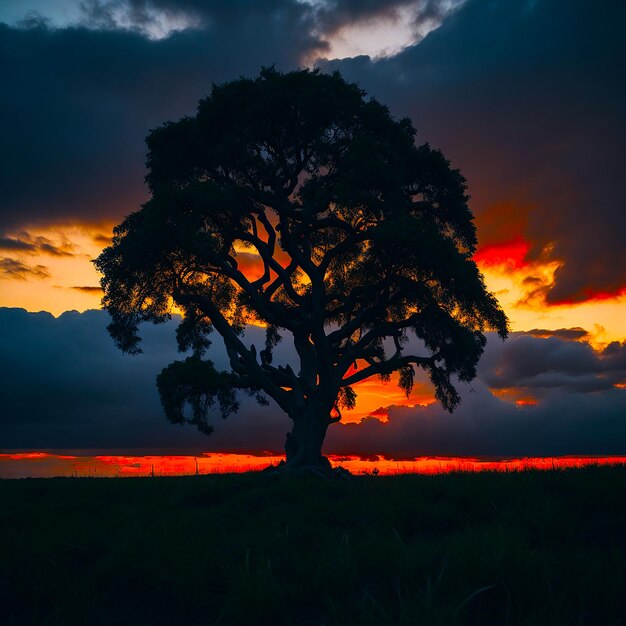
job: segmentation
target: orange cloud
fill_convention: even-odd
[[[528,390],[514,387],[496,388],[491,387],[490,390],[492,394],[502,400],[516,404],[518,406],[533,406],[538,403],[538,399],[528,394]]]
[[[20,260],[11,258],[0,258],[0,279],[25,281],[31,279],[39,280],[49,278],[50,274],[48,267],[40,264],[34,265],[30,265]]]
[[[488,288],[495,293],[508,316],[513,330],[540,333],[544,336],[580,329],[579,339],[587,341],[600,348],[611,341],[624,339],[623,319],[626,309],[626,288],[613,295],[588,290],[588,300],[580,302],[548,302],[546,298],[555,281],[555,274],[562,265],[561,261],[550,258],[551,251],[547,248],[539,258],[531,258],[529,254],[531,246],[529,242],[519,237],[511,240],[481,247],[474,258],[484,276]]]
[[[563,268],[564,261],[554,257],[552,245],[548,245],[537,255],[531,255],[532,244],[520,236],[480,247],[473,258],[483,272],[494,272],[503,274],[514,273],[516,281],[523,290],[519,300],[520,304],[545,307],[566,306],[574,306],[585,303],[615,301],[626,296],[626,285],[609,292],[590,286],[581,290],[576,298],[548,299],[549,293],[556,283],[556,273]]]

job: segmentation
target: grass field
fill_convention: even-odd
[[[359,625],[626,625],[626,467],[591,467],[567,471],[368,477],[336,482],[255,474],[143,479],[36,479],[0,481],[0,621],[4,626],[89,624],[94,625]]]

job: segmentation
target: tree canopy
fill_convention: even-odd
[[[238,391],[250,393],[262,402],[269,396],[294,420],[287,446],[287,464],[318,463],[327,426],[341,418],[341,410],[356,405],[355,384],[373,375],[386,380],[397,371],[401,388],[409,395],[418,366],[428,373],[440,403],[451,412],[459,402],[454,380],[472,381],[490,329],[506,337],[508,321],[472,259],[476,246],[476,233],[464,178],[437,149],[415,145],[415,131],[409,119],[394,120],[387,108],[336,73],[302,70],[282,74],[270,67],[254,79],[243,78],[217,86],[199,103],[196,115],[153,129],[147,138],[147,178],[151,198],[115,228],[113,242],[94,263],[102,273],[103,305],[113,318],[109,331],[121,350],[139,352],[138,326],[143,322],[163,323],[176,305],[183,317],[177,331],[178,347],[192,356],[165,367],[157,382],[165,412],[172,422],[191,422],[208,434],[210,409],[217,406],[224,417],[238,408]],[[223,338],[231,371],[218,371],[207,357],[213,330]],[[300,362],[300,370],[273,361],[274,347],[288,335]],[[266,341],[260,349],[245,342],[246,323],[265,325]],[[418,338],[423,351],[408,350],[411,333]]]

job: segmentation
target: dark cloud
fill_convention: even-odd
[[[329,69],[337,69],[388,104],[396,114],[410,116],[418,130],[418,141],[429,141],[440,148],[467,176],[483,244],[522,234],[531,242],[531,257],[563,260],[554,285],[543,290],[550,302],[587,299],[597,293],[614,293],[626,284],[625,210],[626,180],[620,173],[623,146],[626,140],[626,82],[622,79],[626,45],[621,26],[626,18],[626,3],[614,0],[594,5],[578,0],[492,2],[487,0],[469,0],[418,44],[389,59],[375,61],[362,57],[323,65]],[[524,233],[510,231],[510,223]]]
[[[532,335],[532,333],[514,333],[507,342],[495,349],[494,341],[490,343],[479,365],[479,378],[495,390],[517,389],[522,395],[526,393],[533,397],[545,398],[552,390],[559,390],[564,392],[585,393],[612,389],[616,383],[622,383],[626,378],[626,344],[614,343],[598,354],[587,342],[571,341],[571,336],[564,339],[555,330],[553,335],[541,338]]]
[[[575,327],[571,328],[564,328],[552,330],[542,329],[533,329],[525,332],[534,337],[542,338],[557,337],[562,339],[579,340],[588,336],[589,332],[580,327]]]
[[[202,28],[188,29],[156,42],[130,30],[77,27],[57,29],[38,24],[31,28],[12,28],[0,23],[0,74],[5,87],[0,98],[0,146],[2,202],[0,206],[0,232],[23,226],[71,221],[97,223],[116,221],[139,206],[144,199],[144,138],[150,128],[194,111],[198,100],[209,92],[212,83],[258,73],[261,65],[275,64],[279,68],[291,68],[321,44],[312,35],[308,8],[295,0],[260,3],[212,3]]]
[[[118,352],[105,329],[108,318],[103,311],[68,312],[56,319],[48,313],[31,314],[19,309],[0,309],[1,392],[0,445],[3,449],[82,449],[258,452],[264,450],[280,452],[290,421],[274,404],[263,408],[244,396],[240,412],[224,420],[215,417],[215,432],[207,439],[193,428],[169,425],[162,413],[155,385],[156,373],[178,356],[174,339],[175,321],[143,329],[144,354],[133,357]],[[526,335],[516,335],[506,344],[490,337],[478,379],[470,386],[460,385],[463,401],[452,416],[435,404],[427,407],[387,407],[356,424],[337,424],[330,428],[325,449],[328,453],[370,455],[381,454],[398,459],[421,455],[487,455],[626,454],[626,390],[605,385],[594,390],[572,385],[547,387],[538,406],[520,407],[495,397],[488,385],[498,388],[512,372],[536,385],[546,371],[573,378],[583,376],[600,380],[604,376],[626,378],[626,344],[612,344],[599,354],[586,345],[557,338],[539,339]],[[294,364],[293,349],[285,339],[276,349],[276,362]],[[218,337],[209,354],[219,368],[226,368],[226,354]],[[264,330],[250,327],[245,340],[259,346],[263,343]],[[586,366],[572,367],[567,356],[581,360],[571,349],[586,349]],[[541,362],[534,367],[528,363],[532,358]],[[519,365],[508,362],[519,358]]]
[[[448,414],[435,405],[424,407],[390,407],[387,423],[373,417],[363,419],[360,424],[341,424],[329,430],[325,449],[340,454],[383,454],[388,458],[403,460],[421,456],[479,456],[502,457],[575,455],[620,455],[626,453],[626,390],[612,389],[600,394],[577,394],[556,392],[539,405],[518,407],[493,396],[485,385],[479,381],[473,384],[474,392],[463,390],[461,406],[452,414]]]
[[[387,17],[392,18],[396,17],[400,9],[406,9],[415,14],[416,20],[423,16],[430,19],[439,18],[450,11],[450,7],[463,1],[449,2],[442,0],[326,0],[310,2],[285,2],[281,0],[264,0],[224,2],[223,0],[121,0],[104,2],[90,2],[86,7],[92,19],[101,20],[108,24],[115,24],[114,12],[122,10],[132,23],[148,25],[155,19],[155,14],[165,14],[165,16],[194,17],[201,23],[209,23],[214,20],[229,23],[277,12],[290,15],[290,20],[297,19],[302,20],[303,11],[308,20],[304,25],[309,27],[313,26],[317,32],[326,36],[347,25],[362,22],[368,22]]]
[[[90,293],[97,294],[102,292],[102,291],[101,287],[95,286],[72,286],[71,288],[78,291],[85,293]]]
[[[54,256],[62,256],[66,257],[70,256],[74,256],[73,253],[66,250],[62,248],[58,247],[51,243],[39,243],[37,246],[37,250],[42,253],[47,254]]]
[[[68,241],[64,241],[60,244],[56,244],[48,238],[42,236],[32,237],[27,233],[22,233],[20,237],[15,238],[5,237],[0,237],[0,250],[16,251],[25,252],[31,254],[46,254],[52,256],[73,256],[74,246]]]
[[[39,264],[35,265],[29,265],[21,261],[6,257],[0,259],[0,277],[7,279],[21,280],[32,279],[43,279],[51,277],[47,267]]]
[[[181,356],[175,346],[175,320],[158,327],[147,326],[142,334],[144,354],[133,357],[121,353],[114,345],[106,330],[108,318],[103,311],[67,312],[55,319],[50,313],[28,313],[21,309],[0,309],[0,352],[3,356],[0,366],[1,389],[0,394],[0,447],[4,449],[57,449],[61,448],[128,449],[256,451],[280,449],[289,426],[287,417],[275,406],[261,407],[244,395],[241,412],[222,421],[218,416],[214,435],[207,439],[194,428],[170,425],[163,414],[155,385],[156,376],[164,366]],[[221,340],[217,337],[210,355],[218,367],[225,368],[227,359]],[[264,331],[254,328],[247,337],[258,346],[264,345]],[[280,343],[276,350],[276,357],[288,361],[287,347]]]
[[[95,234],[92,238],[94,242],[95,243],[102,246],[106,246],[110,245],[112,240],[111,236],[100,234]]]
[[[33,253],[37,251],[36,245],[17,239],[13,239],[8,237],[0,237],[0,250],[33,252]]]
[[[617,341],[613,341],[601,352],[602,361],[605,365],[606,371],[619,371],[626,372],[626,341],[621,343]],[[624,380],[620,382],[626,382],[626,380]]]

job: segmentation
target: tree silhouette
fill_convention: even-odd
[[[207,434],[213,430],[208,421],[210,407],[218,407],[223,417],[238,409],[238,391],[248,392],[264,403],[269,395],[294,422],[285,444],[288,467],[328,464],[321,451],[328,425],[340,420],[342,409],[356,406],[355,384],[375,375],[386,381],[397,371],[401,389],[410,394],[417,366],[427,371],[442,405],[451,412],[460,400],[452,380],[472,381],[485,344],[484,330],[496,330],[504,339],[508,321],[472,260],[477,239],[463,176],[439,152],[428,145],[414,146],[415,131],[408,119],[394,120],[388,109],[336,73],[331,75],[309,70],[281,73],[270,67],[253,80],[242,79],[213,87],[210,95],[199,103],[197,114],[152,130],[148,136],[147,179],[152,198],[115,228],[113,242],[94,263],[102,273],[103,305],[113,318],[108,330],[122,351],[139,352],[138,324],[165,322],[175,304],[184,315],[176,334],[181,351],[192,350],[192,356],[167,366],[156,379],[165,413],[173,423],[191,423]],[[214,329],[224,340],[231,371],[219,372],[205,356]],[[300,361],[299,370],[273,361],[273,348],[288,334]],[[244,330],[249,321],[266,327],[265,346],[246,345]],[[424,353],[415,354],[407,348],[410,333],[418,337]]]

